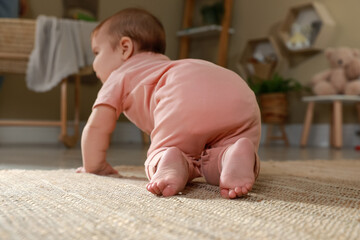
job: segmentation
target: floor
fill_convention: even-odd
[[[68,149],[59,144],[52,145],[0,145],[0,169],[52,169],[75,168],[81,166],[81,150],[79,146],[73,149]],[[259,150],[259,155],[262,161],[275,160],[301,160],[324,159],[336,160],[337,159],[360,159],[360,152],[353,149],[344,149],[338,150],[326,148],[310,148],[286,147],[279,145],[273,146],[261,146]],[[121,165],[143,165],[146,157],[146,148],[139,144],[118,144],[111,146],[108,152],[108,160],[112,166]]]

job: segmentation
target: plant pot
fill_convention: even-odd
[[[288,113],[288,104],[287,100],[286,95],[285,93],[269,93],[267,94],[261,94],[259,98],[260,102],[260,105],[262,121],[265,123],[277,124],[281,124],[285,123]]]

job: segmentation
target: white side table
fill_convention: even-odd
[[[356,104],[358,116],[360,122],[360,96],[340,95],[325,95],[323,96],[311,96],[303,97],[301,101],[308,102],[301,140],[301,147],[305,147],[307,143],[309,132],[313,118],[315,103],[319,103],[332,102],[332,112],[330,134],[330,145],[335,148],[341,148],[343,143],[342,128],[342,106],[344,102],[353,102]]]

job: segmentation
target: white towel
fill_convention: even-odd
[[[97,23],[66,19],[59,19],[54,17],[40,16],[37,19],[35,40],[35,44],[28,63],[26,78],[28,88],[37,92],[43,92],[48,91],[59,84],[64,78],[76,73],[83,67],[91,65],[94,57],[91,48],[91,43],[90,39],[91,31],[96,27]]]

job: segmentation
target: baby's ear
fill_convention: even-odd
[[[122,37],[119,42],[119,46],[118,46],[120,50],[123,57],[123,60],[126,60],[131,57],[134,53],[135,47],[133,42],[131,38],[127,37]]]

